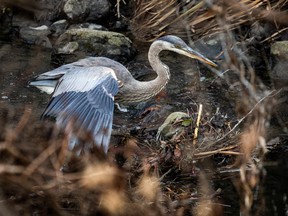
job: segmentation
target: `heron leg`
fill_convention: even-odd
[[[117,107],[119,111],[124,112],[128,112],[129,111],[126,107],[122,107],[118,104],[120,103],[115,103],[115,104]]]

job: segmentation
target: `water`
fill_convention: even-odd
[[[48,100],[49,96],[42,94],[36,89],[28,87],[28,82],[36,73],[43,72],[50,68],[50,62],[51,51],[27,45],[20,43],[8,41],[2,41],[0,45],[0,102],[3,104],[10,105],[15,108],[22,108],[28,107],[33,109],[33,116],[35,117],[40,114]],[[22,113],[18,113],[17,115],[21,116]]]

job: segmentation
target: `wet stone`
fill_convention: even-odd
[[[287,86],[288,82],[288,75],[287,70],[288,64],[287,59],[288,61],[288,41],[278,41],[271,45],[271,54],[273,54],[276,58],[276,63],[272,70],[270,74],[270,76],[274,82],[275,86],[278,88],[282,87]]]
[[[271,54],[273,54],[273,55],[278,57],[282,59],[288,60],[288,41],[278,41],[273,44],[272,43],[271,50]]]
[[[75,52],[79,47],[79,44],[76,42],[70,42],[68,43],[64,46],[58,49],[58,53],[61,54],[71,54]]]
[[[68,18],[74,21],[83,21],[85,20],[90,21],[94,21],[99,19],[102,18],[107,15],[110,9],[111,5],[108,0],[100,0],[96,1],[92,0],[81,0],[83,1],[75,0],[68,0],[65,4],[63,8],[64,13],[66,14]]]
[[[29,3],[36,8],[38,9],[34,11],[34,15],[36,20],[47,23],[50,21],[54,20],[58,17],[61,12],[65,0],[38,0],[34,1],[25,1],[20,3],[24,5],[26,4],[30,4]]]
[[[50,35],[50,31],[48,27],[44,25],[37,27],[22,27],[20,30],[20,36],[26,43],[30,44],[41,45],[48,48],[52,48],[51,42],[50,41],[47,36],[49,33]]]
[[[67,28],[68,27],[68,23],[67,20],[63,19],[64,20],[60,20],[53,23],[50,27],[52,34],[55,37],[57,37],[63,33],[64,33],[64,32]]]
[[[79,24],[74,24],[69,27],[69,29],[84,29],[82,28],[86,29],[97,30],[102,30],[106,31],[109,30],[101,25],[92,23],[81,23]]]

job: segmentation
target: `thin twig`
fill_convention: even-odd
[[[4,164],[0,164],[0,174],[6,173],[11,174],[20,174],[24,169],[24,167],[22,166],[12,165]]]
[[[260,42],[261,43],[263,43],[271,39],[271,40],[275,37],[279,35],[281,33],[287,30],[288,30],[288,27],[287,27],[285,28],[284,28],[276,32],[270,36]]]
[[[119,19],[121,15],[120,10],[120,2],[121,0],[117,0],[117,2],[115,6],[117,7],[117,16]],[[121,1],[125,4],[126,4],[125,0],[123,0]]]
[[[198,135],[200,121],[202,113],[203,107],[202,103],[201,105],[200,103],[199,107],[197,119],[196,126],[194,130],[194,132],[193,145],[196,146]]]
[[[195,157],[201,157],[217,154],[221,153],[225,154],[229,154],[227,153],[231,154],[235,155],[235,154],[237,155],[242,154],[237,152],[231,151],[227,151],[232,149],[238,147],[237,143],[236,145],[225,147],[215,150],[212,151],[202,152],[194,154]]]

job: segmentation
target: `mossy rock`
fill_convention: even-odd
[[[84,52],[88,56],[103,56],[111,58],[119,61],[124,62],[130,59],[135,53],[135,49],[133,48],[131,40],[127,37],[120,33],[112,32],[108,31],[96,30],[81,28],[83,29],[71,29],[64,32],[58,39],[55,44],[57,49],[59,53],[63,53],[63,47],[67,46],[67,44],[73,42],[78,44],[78,48],[72,52],[78,53],[76,52]],[[72,53],[68,49],[67,54]]]

